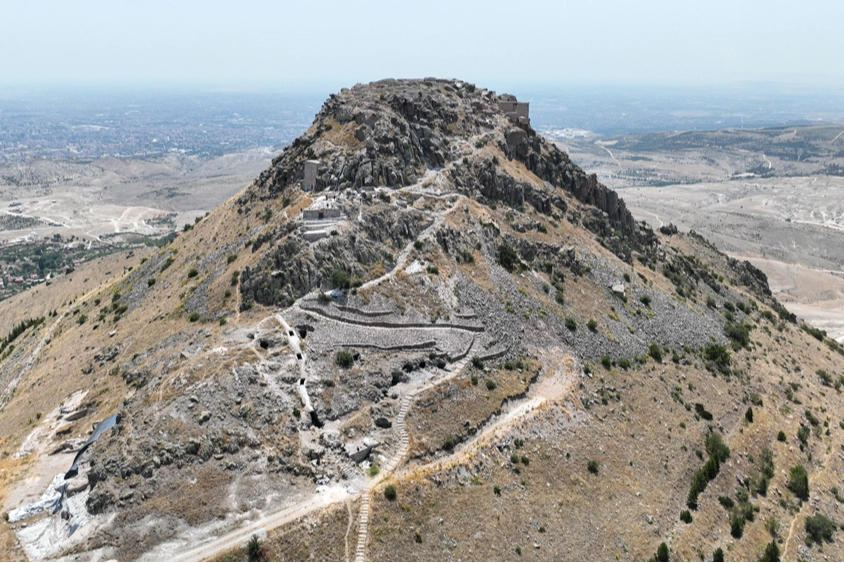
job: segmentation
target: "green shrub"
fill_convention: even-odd
[[[571,317],[567,317],[565,320],[565,327],[571,331],[575,331],[577,327],[577,324],[575,319]]]
[[[524,466],[528,466],[530,462],[529,458],[525,455],[522,455],[520,459],[521,459],[521,461]]]
[[[87,320],[87,316],[84,314],[80,314],[76,321],[79,325],[84,324]]]
[[[512,247],[505,243],[499,246],[498,259],[498,263],[509,272],[513,271],[519,266],[520,262],[518,254]]]
[[[229,298],[231,297],[232,293],[229,289],[226,289],[224,293],[224,298],[228,299]]]
[[[802,465],[798,465],[790,469],[790,476],[786,487],[793,492],[797,497],[804,501],[808,501],[809,495],[808,472]]]
[[[655,342],[651,342],[649,346],[648,353],[656,362],[661,363],[662,361],[662,351],[659,345]]]
[[[822,342],[826,336],[826,332],[822,330],[812,327],[804,323],[800,328],[818,340]]]
[[[218,322],[220,326],[223,326],[227,324],[227,320],[226,317],[220,317]]]
[[[590,473],[594,474],[598,474],[599,470],[599,463],[595,460],[589,460],[587,463],[587,468]]]
[[[238,270],[236,270],[232,272],[230,279],[230,284],[231,286],[235,286],[238,284],[240,273]]]
[[[744,528],[746,523],[746,519],[743,513],[739,511],[735,511],[731,514],[730,521],[731,535],[737,539],[742,537]]]
[[[511,453],[510,456],[510,460],[513,465],[518,464],[520,459],[518,454],[516,453]]]
[[[386,499],[390,501],[394,501],[397,497],[397,492],[395,486],[391,484],[386,486],[384,490],[384,495]]]
[[[610,370],[612,366],[612,361],[609,355],[605,355],[603,356],[602,356],[600,361],[602,365],[606,370]]]
[[[731,342],[732,346],[736,351],[744,347],[748,347],[750,342],[749,331],[748,327],[745,325],[728,322],[725,326],[724,331],[725,334]]]
[[[680,515],[680,518],[683,522],[688,524],[692,523],[693,519],[691,514],[689,510],[683,510]]]
[[[477,356],[473,356],[471,362],[472,362],[472,366],[477,369],[482,370],[484,369],[484,364],[482,360]]]
[[[662,542],[658,547],[655,557],[655,561],[660,562],[666,562],[670,561],[670,556],[669,549],[666,543]]]
[[[731,358],[730,354],[724,346],[716,344],[708,344],[704,350],[704,355],[705,359],[713,362],[722,370],[728,367],[731,362]]]
[[[810,435],[811,431],[810,431],[809,427],[805,426],[801,424],[798,433],[798,438],[802,445],[807,445],[808,439]]]
[[[189,321],[193,323],[193,322],[197,322],[200,318],[200,314],[196,312],[189,314]]]
[[[236,261],[238,257],[238,255],[236,254],[229,254],[227,257],[227,264],[230,264]]]
[[[189,278],[193,278],[198,276],[198,272],[196,268],[191,268],[188,273],[187,276]]]
[[[472,375],[470,379],[472,385],[477,385],[479,381],[479,379],[477,375]]]
[[[807,536],[807,544],[811,545],[812,542],[820,544],[824,541],[832,542],[834,533],[838,527],[835,521],[821,514],[806,518],[805,525]]]
[[[709,308],[713,309],[717,308],[717,303],[715,299],[711,296],[707,296],[706,300],[706,304]]]
[[[152,277],[149,277],[147,281],[148,287],[154,286],[156,282],[156,278]]]
[[[253,534],[250,538],[247,544],[247,558],[249,562],[264,561],[266,558],[263,546],[257,534]]]
[[[424,245],[423,245],[422,241],[418,240],[415,240],[413,244],[414,248],[418,251],[421,251]]]
[[[640,302],[644,304],[647,307],[649,307],[651,303],[651,298],[648,294],[644,294],[639,297]]]
[[[340,269],[334,269],[331,273],[330,277],[334,288],[343,289],[348,289],[350,286],[351,278],[351,274],[347,271]]]
[[[375,464],[371,464],[369,467],[368,472],[371,478],[377,476],[380,471],[379,467]]]
[[[423,542],[422,537],[419,532],[415,532],[415,543],[420,544]]]
[[[434,275],[438,275],[439,274],[439,270],[437,266],[435,265],[431,265],[427,266],[426,271],[430,274]]]
[[[629,359],[623,358],[617,361],[617,365],[621,368],[625,370],[627,370],[631,367],[631,363]]]
[[[780,430],[777,435],[777,440],[781,442],[785,442],[786,440],[786,434],[783,432],[785,431]]]
[[[771,541],[765,548],[762,556],[759,561],[766,562],[780,562],[780,551],[776,541]]]
[[[456,442],[454,438],[450,436],[444,441],[443,448],[450,451],[454,449]]]
[[[496,496],[500,496],[501,494],[501,489],[499,485],[494,485],[493,487],[494,493]]]
[[[719,547],[720,548],[716,548],[713,552],[713,562],[723,562],[724,560],[724,556],[723,549]]]
[[[832,379],[828,373],[824,369],[820,369],[815,372],[821,378],[821,383],[825,386],[831,386]]]
[[[490,379],[486,380],[486,386],[489,391],[496,389],[497,385],[495,381]]]
[[[748,407],[748,408],[745,414],[745,419],[748,423],[752,423],[753,421],[753,412],[752,407]]]
[[[341,350],[336,353],[335,357],[335,361],[336,365],[342,368],[346,369],[351,368],[354,362],[354,358],[352,353],[346,350]]]
[[[597,331],[598,322],[593,319],[590,319],[587,324],[587,328],[593,333]]]

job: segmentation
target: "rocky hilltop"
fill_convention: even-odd
[[[295,558],[300,559],[644,559],[660,551],[678,559],[709,558],[717,548],[747,560],[774,549],[788,558],[838,553],[811,535],[816,515],[841,519],[836,481],[843,461],[832,446],[844,427],[839,391],[844,379],[844,350],[818,330],[801,324],[772,298],[763,273],[722,254],[700,236],[667,228],[658,234],[632,218],[623,201],[530,127],[526,104],[458,80],[383,80],[343,90],[326,101],[313,125],[244,190],[156,252],[115,258],[115,267],[101,265],[94,288],[82,269],[46,289],[0,304],[8,333],[0,352],[2,484],[8,519],[2,531],[8,557],[91,559]],[[809,496],[800,486],[805,471]]]

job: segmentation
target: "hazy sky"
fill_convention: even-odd
[[[494,87],[521,84],[695,85],[732,83],[738,81],[772,81],[788,83],[844,84],[844,1],[636,0],[627,2],[603,0],[556,1],[526,0],[462,2],[457,0],[415,2],[298,0],[289,2],[250,0],[226,1],[0,0],[0,88],[40,85],[93,85],[302,90],[340,87],[386,77],[455,77]]]

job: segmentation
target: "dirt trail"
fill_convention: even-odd
[[[273,529],[293,521],[332,504],[346,500],[351,495],[340,485],[326,488],[326,489],[315,494],[307,501],[266,516],[249,524],[223,535],[212,541],[197,547],[172,558],[173,561],[202,561],[213,557],[223,551],[247,543],[252,534]],[[148,554],[154,558],[156,554]]]

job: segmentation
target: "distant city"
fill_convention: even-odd
[[[0,164],[23,161],[32,158],[59,160],[93,159],[107,156],[150,159],[172,151],[209,158],[255,147],[281,148],[307,129],[328,93],[301,95],[212,92],[196,93],[133,92],[89,93],[42,94],[24,97],[0,96]],[[844,122],[844,95],[839,92],[781,92],[773,87],[756,86],[744,89],[724,89],[711,91],[646,88],[529,88],[510,91],[530,103],[532,124],[539,132],[568,131],[567,135],[583,131],[606,135],[652,131],[701,130]]]

